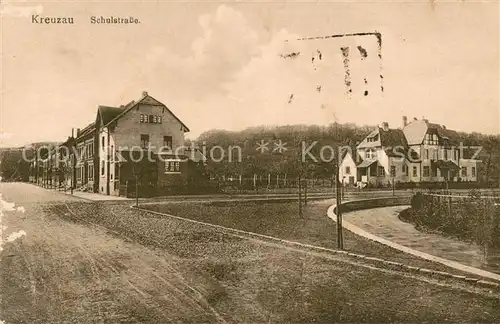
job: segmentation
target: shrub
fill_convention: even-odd
[[[411,200],[411,206],[413,210],[417,211],[421,211],[424,205],[424,197],[421,192],[416,192],[418,193],[414,194]]]

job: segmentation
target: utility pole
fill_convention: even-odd
[[[395,196],[395,167],[391,166],[390,170],[392,181],[392,195]]]
[[[342,202],[345,198],[345,177],[342,178],[341,194],[341,200]]]
[[[306,172],[305,180],[304,191],[304,206],[307,206],[307,202],[308,186],[307,171]]]
[[[135,177],[135,193],[136,203],[136,207],[138,207],[138,202],[139,204],[138,199],[138,175],[136,172]]]
[[[71,141],[70,145],[69,145],[71,149],[69,153],[71,157],[71,165],[72,163],[71,170],[71,194],[73,194],[74,186],[75,188],[76,168],[76,160],[75,147],[74,128],[72,128],[72,134]]]
[[[138,194],[138,183],[139,173],[139,169],[137,165],[137,162],[135,162],[133,166],[133,173],[135,177],[135,198],[136,202],[135,203],[135,207],[138,207],[139,203]]]
[[[339,172],[340,174],[339,169],[338,162],[337,162],[335,178],[336,188],[336,205],[337,227],[337,245],[339,250],[343,250],[344,249],[343,244],[343,228],[342,221],[341,200],[341,190]]]
[[[300,172],[299,170],[298,179],[298,194],[299,212],[299,216],[302,216],[302,203],[301,186],[301,177]]]

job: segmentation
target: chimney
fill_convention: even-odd
[[[143,98],[144,97],[148,96],[148,92],[147,91],[143,91],[142,94]]]
[[[446,126],[444,125],[442,125],[442,127],[445,131],[446,130]]]
[[[429,120],[424,118],[422,119],[425,123],[429,123]]]
[[[388,131],[389,130],[389,126],[388,122],[383,122],[382,125],[382,127],[384,131]]]
[[[403,116],[402,119],[403,123],[403,127],[405,127],[408,123],[408,121],[407,116]]]
[[[413,117],[413,120],[415,121],[419,120],[415,117]]]
[[[76,137],[79,137],[80,135],[80,128],[77,128],[76,133]]]

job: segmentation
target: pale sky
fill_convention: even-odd
[[[1,118],[2,146],[22,145],[36,141],[64,141],[71,133],[71,128],[83,127],[94,120],[98,105],[120,105],[139,98],[144,90],[168,106],[192,131],[188,135],[192,139],[204,131],[216,128],[234,130],[256,125],[321,124],[350,122],[374,125],[387,120],[391,127],[400,127],[402,116],[425,118],[457,130],[499,134],[500,129],[499,92],[499,6],[497,2],[373,2],[234,2],[101,2],[8,2],[2,0],[2,89]],[[384,79],[384,93],[380,93],[380,62],[376,54],[376,43],[373,37],[348,38],[329,40],[284,42],[303,37],[374,31],[382,33],[382,72]],[[142,22],[136,25],[92,25],[89,20],[92,15],[121,17],[134,16]],[[30,10],[40,12],[40,16],[74,17],[75,25],[33,25]],[[350,98],[345,95],[343,63],[340,46],[350,46],[351,70],[353,92]],[[310,59],[319,48],[324,58],[313,67]],[[356,45],[362,45],[368,52],[367,60],[361,61]],[[296,59],[282,59],[279,53],[302,52]],[[365,77],[368,81],[369,95],[363,97]],[[321,92],[315,91],[318,85],[322,86]],[[293,92],[294,99],[287,102]]]

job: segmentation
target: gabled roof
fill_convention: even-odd
[[[417,145],[422,144],[426,133],[432,132],[437,134],[441,145],[444,144],[440,141],[446,140],[447,140],[451,143],[458,141],[459,136],[457,132],[446,128],[441,125],[434,123],[430,123],[426,120],[414,120],[404,127],[403,131],[407,140],[409,145]]]
[[[82,129],[77,137],[77,139],[84,137],[90,134],[95,131],[95,123],[90,123],[90,124],[86,126],[86,127]]]
[[[100,116],[102,125],[104,126],[108,124],[118,116],[122,113],[124,112],[124,108],[113,107],[109,106],[101,106],[101,104],[98,108],[98,113]]]
[[[429,130],[435,130],[437,133],[439,138],[442,139],[448,139],[450,143],[457,141],[459,137],[458,132],[446,128],[441,125],[433,123],[428,123],[427,121],[427,126]]]
[[[373,163],[377,163],[379,166],[380,164],[377,159],[371,159],[369,160],[365,160],[358,165],[357,167],[362,168],[371,166]]]
[[[431,161],[431,166],[436,167],[440,169],[446,169],[457,170],[459,169],[458,165],[454,162],[449,160],[439,160],[437,161]]]
[[[341,157],[341,161],[343,161],[348,154],[350,155],[354,162],[356,162],[358,155],[358,153],[355,145],[344,146],[340,151]]]
[[[365,138],[358,146],[358,148],[383,147],[402,147],[406,149],[408,145],[405,135],[402,130],[398,129],[389,129],[385,130],[382,128],[378,127]],[[369,143],[367,139],[375,137],[378,135],[378,139]]]
[[[146,93],[141,99],[136,102],[134,100],[122,108],[112,107],[99,106],[99,108],[104,107],[101,117],[103,122],[102,123],[104,127],[110,123],[119,119],[129,111],[135,107],[141,104],[145,104],[154,105],[160,106],[166,109],[182,126],[186,133],[190,131],[190,130],[168,107],[151,96]]]
[[[407,147],[407,143],[406,138],[402,130],[400,129],[390,129],[386,131],[380,128],[379,131],[381,145],[384,147],[394,147],[398,146],[403,147]]]
[[[364,138],[362,142],[356,147],[359,148],[363,148],[376,147],[380,147],[381,145],[379,133],[379,129],[377,126],[377,128]],[[376,138],[377,136],[377,140],[369,141],[367,140],[370,139]]]

